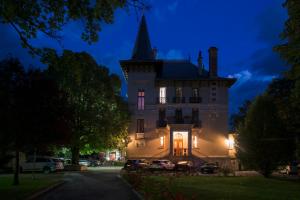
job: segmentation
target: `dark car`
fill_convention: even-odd
[[[194,170],[194,166],[192,161],[181,161],[177,162],[177,163],[175,167],[175,170],[178,171],[189,171],[189,172]]]
[[[148,168],[149,164],[145,159],[129,159],[131,160],[127,160],[124,166],[124,169],[129,171],[133,171],[140,170]]]
[[[200,172],[204,174],[207,173],[205,174],[209,174],[216,173],[219,169],[218,165],[214,163],[206,163],[200,167]]]
[[[151,162],[153,163],[149,166],[149,168],[151,171],[162,170],[174,170],[175,168],[175,164],[173,163],[169,160],[155,160]]]

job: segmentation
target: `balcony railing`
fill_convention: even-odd
[[[164,104],[168,103],[168,98],[166,97],[158,97],[157,99],[157,103],[160,104]]]
[[[187,156],[188,154],[188,149],[186,148],[174,148],[173,153],[174,156]]]
[[[189,100],[190,103],[201,103],[202,102],[202,98],[200,97],[190,97]]]
[[[157,120],[157,126],[158,128],[162,128],[167,126],[167,121],[165,120]]]
[[[185,103],[185,97],[173,97],[173,103]]]
[[[144,138],[144,133],[136,133],[136,139],[144,139],[145,137]]]
[[[196,119],[192,119],[192,117],[187,116],[180,118],[178,118],[170,116],[171,117],[167,117],[167,120],[158,120],[157,123],[157,127],[166,127],[167,124],[192,124],[193,126],[193,128],[201,128],[202,126],[202,125],[201,121]]]

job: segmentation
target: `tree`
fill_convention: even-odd
[[[63,26],[72,21],[79,21],[83,23],[84,29],[81,35],[82,39],[90,44],[98,40],[98,32],[101,31],[102,23],[109,24],[113,23],[115,10],[119,8],[127,8],[132,5],[134,8],[143,9],[149,7],[141,0],[98,0],[94,1],[88,0],[83,1],[81,0],[57,0],[53,1],[45,0],[33,0],[29,1],[23,0],[22,1],[16,0],[1,0],[0,5],[0,23],[11,25],[19,35],[23,47],[29,47],[32,53],[39,53],[39,51],[30,44],[29,40],[37,37],[38,32],[40,32],[51,38],[58,40],[61,38],[58,33],[62,30]]]
[[[293,138],[290,138],[286,133],[285,127],[279,117],[277,109],[272,98],[267,95],[257,96],[254,102],[250,106],[244,121],[238,128],[237,147],[237,156],[243,165],[257,170],[266,177],[269,177],[271,173],[278,165],[287,163],[293,156]]]
[[[289,121],[288,128],[294,135],[297,142],[298,149],[296,154],[299,160],[300,158],[300,49],[300,1],[296,0],[287,0],[283,5],[287,9],[289,17],[285,23],[285,28],[282,33],[281,37],[284,41],[284,43],[273,48],[280,54],[280,55],[288,64],[291,67],[285,74],[284,80],[285,79],[291,82],[292,87],[289,87],[289,95],[285,97],[281,96],[281,98],[287,99],[288,103],[280,107],[283,111],[283,112],[288,110],[288,112],[285,112],[289,117]]]
[[[287,9],[289,17],[285,23],[285,28],[282,33],[281,37],[285,42],[284,44],[278,45],[274,48],[281,56],[291,67],[287,74],[292,79],[298,79],[299,81],[300,75],[300,53],[299,49],[300,41],[300,2],[297,0],[286,0],[286,2],[282,5]]]
[[[58,88],[52,80],[46,78],[42,72],[35,70],[26,72],[20,62],[17,59],[11,58],[0,62],[0,99],[1,103],[0,110],[0,114],[1,150],[2,148],[2,144],[7,144],[8,148],[5,150],[14,151],[16,160],[14,182],[15,186],[19,184],[19,152],[21,151],[25,152],[43,148],[50,144],[56,143],[66,137],[67,127],[65,117],[66,105],[64,99],[64,95]]]
[[[251,104],[251,101],[247,100],[246,100],[243,105],[239,107],[239,109],[238,113],[232,114],[231,118],[230,119],[230,124],[232,131],[236,131],[240,124],[244,123],[244,118],[245,120],[246,115]]]
[[[86,147],[86,148],[99,149],[107,147],[115,141],[114,139],[125,133],[126,135],[126,126],[127,113],[120,109],[121,106],[119,94],[121,81],[114,75],[110,75],[108,69],[102,66],[99,66],[93,58],[88,54],[84,52],[80,53],[75,53],[71,51],[65,50],[61,56],[57,55],[55,51],[49,50],[47,56],[42,60],[49,65],[48,66],[47,74],[56,80],[60,88],[66,92],[68,96],[68,104],[73,108],[73,117],[70,123],[71,133],[71,141],[70,146],[72,154],[72,164],[78,164],[80,150]]]

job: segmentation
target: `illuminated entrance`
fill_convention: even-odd
[[[188,132],[186,131],[173,131],[173,155],[176,156],[187,156],[188,154]]]

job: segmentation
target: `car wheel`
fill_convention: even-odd
[[[43,173],[48,174],[51,172],[50,168],[48,167],[44,167],[43,172]]]

